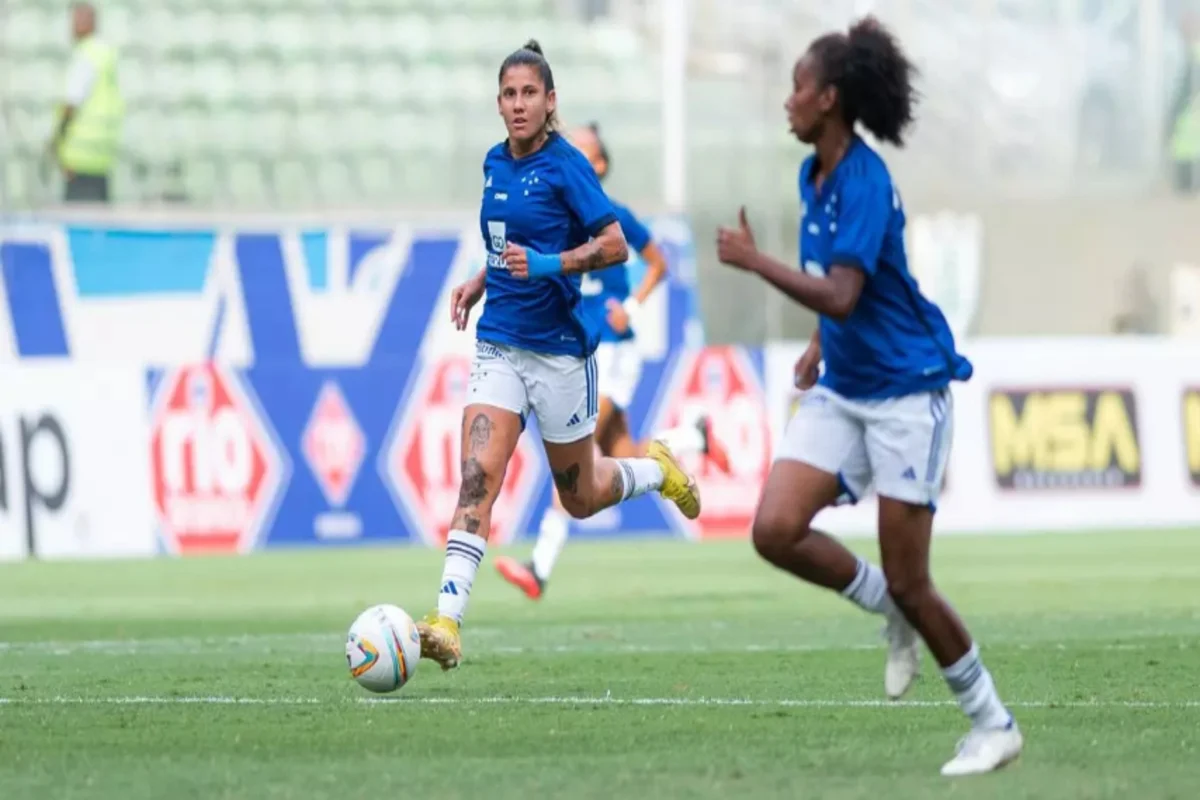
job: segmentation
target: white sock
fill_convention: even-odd
[[[540,581],[547,581],[566,542],[569,534],[569,525],[567,515],[556,507],[551,507],[545,512],[531,558],[533,571]]]
[[[459,530],[450,530],[447,542],[442,582],[438,600],[438,614],[450,618],[461,624],[475,576],[486,551],[487,541],[480,536]]]
[[[886,580],[881,569],[875,565],[859,557],[857,570],[854,580],[840,593],[846,598],[868,612],[878,614],[889,614],[895,608],[888,592]]]
[[[664,477],[662,469],[655,460],[648,458],[627,458],[623,459],[615,459],[620,470],[623,488],[622,501],[627,500],[659,489],[662,485]]]
[[[674,454],[679,455],[699,454],[703,451],[704,441],[702,433],[695,424],[684,424],[663,431],[655,435],[654,438],[664,442]]]
[[[992,729],[1007,727],[1013,716],[1000,700],[991,675],[981,661],[977,645],[972,644],[971,648],[958,662],[943,670],[944,677],[964,713],[969,717],[974,728]]]

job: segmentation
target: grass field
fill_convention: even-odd
[[[342,636],[356,613],[374,602],[396,602],[417,615],[433,604],[441,554],[418,549],[268,554],[245,558],[90,564],[25,564],[0,566],[0,798],[194,798],[521,797],[1090,798],[1195,798],[1200,784],[1200,530],[1178,532],[941,539],[936,572],[983,645],[985,658],[1026,733],[1026,755],[997,775],[949,782],[937,775],[966,726],[930,660],[908,703],[881,703],[883,658],[878,622],[834,597],[800,585],[756,561],[746,542],[574,545],[542,604],[529,603],[487,571],[476,587],[466,632],[467,662],[451,675],[423,663],[411,685],[385,702],[373,702],[346,674]]]

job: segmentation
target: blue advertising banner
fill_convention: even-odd
[[[458,491],[461,414],[474,332],[456,333],[449,321],[449,291],[483,261],[477,226],[467,218],[447,226],[306,226],[282,218],[269,225],[213,222],[165,225],[125,219],[97,224],[0,224],[0,360],[45,359],[139,365],[146,375],[145,417],[150,445],[150,497],[162,550],[167,553],[244,552],[263,547],[388,542],[441,543]],[[628,414],[634,434],[643,438],[698,406],[734,420],[725,411],[752,397],[760,419],[738,419],[739,428],[721,431],[753,452],[725,482],[761,477],[756,424],[764,431],[761,354],[733,348],[700,348],[691,235],[685,221],[668,217],[652,221],[656,237],[669,259],[669,280],[652,297],[638,331],[644,365]],[[530,534],[551,502],[551,485],[535,426],[523,435],[493,517],[493,540],[504,543]],[[646,497],[572,525],[576,536],[697,535],[711,525],[688,523],[655,497]],[[743,511],[717,499],[713,519],[744,529]],[[720,477],[701,463],[695,469],[720,494]]]

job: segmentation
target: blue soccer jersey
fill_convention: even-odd
[[[624,205],[614,202],[613,206],[627,242],[630,256],[626,264],[617,265],[585,274],[581,285],[584,311],[598,327],[601,341],[626,341],[634,338],[634,331],[630,327],[623,333],[618,333],[609,324],[607,307],[610,300],[623,302],[630,296],[632,289],[629,278],[629,264],[635,262],[641,252],[651,241],[651,233],[643,223]]]
[[[857,304],[848,319],[842,322],[822,316],[819,325],[825,370],[820,382],[844,397],[858,399],[884,399],[943,388],[953,380],[969,380],[973,370],[969,361],[957,353],[953,336],[940,309],[922,295],[908,268],[904,241],[905,213],[883,158],[857,136],[818,192],[814,183],[816,163],[812,156],[801,166],[799,184],[802,207],[799,248],[803,270],[812,275],[825,276],[833,265],[859,268],[867,276]]]
[[[587,357],[595,350],[599,333],[596,325],[583,313],[579,275],[559,275],[545,278],[517,279],[507,271],[501,256],[508,241],[544,254],[557,254],[579,247],[618,218],[586,157],[557,133],[551,133],[543,148],[519,160],[512,157],[506,142],[491,148],[483,162],[484,190],[479,223],[487,250],[486,302],[476,330],[478,339],[546,354]]]

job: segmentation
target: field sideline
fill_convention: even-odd
[[[241,558],[99,563],[0,564],[0,798],[342,798],[418,794],[429,797],[703,797],[938,798],[1193,797],[1200,774],[1200,530],[1026,536],[946,537],[935,547],[939,583],[966,617],[1027,736],[1027,754],[1010,770],[980,779],[947,781],[936,774],[966,727],[930,660],[912,696],[900,704],[883,702],[880,624],[832,595],[804,587],[758,562],[746,542],[581,543],[570,547],[544,602],[533,605],[486,570],[475,590],[465,633],[466,664],[449,675],[423,664],[410,686],[382,699],[360,691],[346,675],[342,639],[348,622],[371,602],[396,602],[417,616],[433,604],[441,553],[420,549],[281,552]],[[875,550],[866,540],[852,543],[861,553]]]

